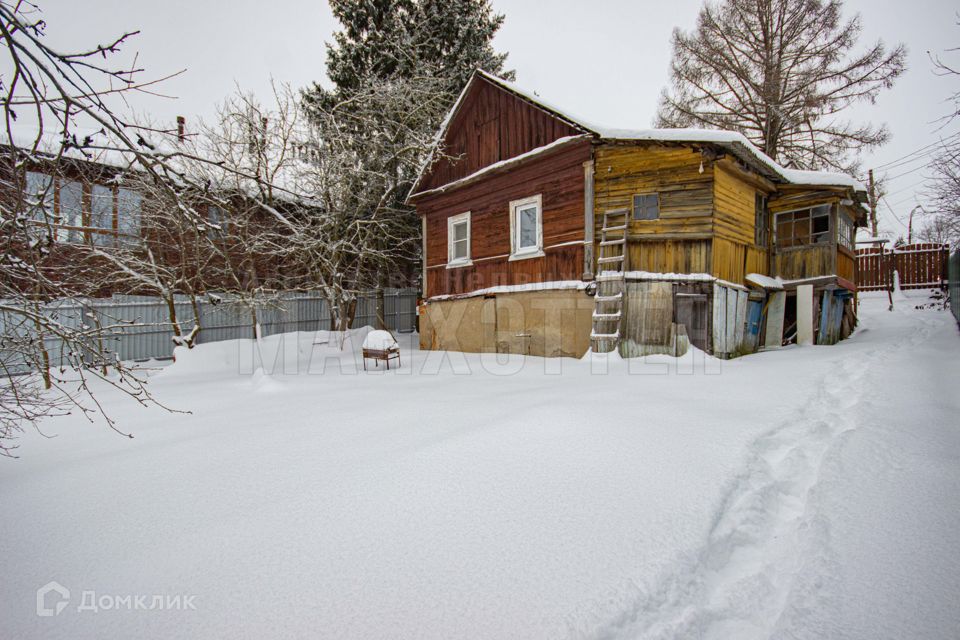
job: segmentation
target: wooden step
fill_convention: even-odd
[[[607,334],[603,334],[591,333],[590,340],[614,340],[620,338],[618,333]]]
[[[595,301],[604,303],[617,301],[622,299],[623,293],[621,292],[616,294],[607,296],[597,295],[594,298]]]
[[[599,243],[599,246],[603,247],[607,246],[624,245],[625,243],[625,239],[621,238],[620,239],[610,240],[605,240]]]
[[[603,282],[614,282],[621,281],[625,278],[623,272],[604,272],[594,277],[597,283]]]
[[[617,262],[621,262],[625,259],[623,255],[614,256],[604,257],[598,258],[598,264],[604,264]]]

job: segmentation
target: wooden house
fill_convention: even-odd
[[[0,144],[0,200],[8,211],[29,208],[29,223],[36,228],[36,237],[50,237],[53,241],[40,267],[49,279],[60,282],[68,291],[82,291],[85,295],[107,296],[118,293],[155,294],[153,290],[139,286],[136,279],[123,280],[112,276],[117,269],[107,261],[94,255],[91,249],[106,253],[119,251],[140,252],[148,245],[159,268],[176,267],[182,275],[177,293],[201,293],[192,284],[199,282],[206,289],[217,291],[236,285],[226,274],[223,256],[229,256],[238,263],[244,255],[241,242],[229,234],[231,222],[229,214],[222,206],[206,203],[210,198],[196,198],[193,203],[198,215],[206,217],[196,225],[184,225],[182,229],[167,227],[163,209],[171,204],[156,199],[157,191],[145,190],[129,157],[115,150],[56,153],[56,143],[45,142],[43,149],[33,154],[24,153],[31,144],[23,143],[18,150],[8,144]],[[247,273],[248,285],[276,289],[284,289],[287,280],[296,283],[296,275],[285,271],[277,259],[254,256]],[[217,193],[217,202],[244,207],[243,194]],[[273,216],[263,214],[263,226],[275,223]],[[222,251],[210,251],[208,244],[217,243]],[[203,234],[210,242],[198,241]],[[189,192],[180,195],[189,201]],[[31,282],[17,286],[32,287]]]
[[[864,222],[865,189],[845,174],[791,170],[780,166],[738,133],[703,130],[620,130],[601,127],[571,115],[508,82],[478,70],[465,87],[440,130],[441,149],[424,170],[408,196],[422,218],[424,304],[420,311],[422,348],[574,356],[617,348],[623,356],[684,352],[688,344],[725,357],[791,341],[832,343],[849,333],[854,324],[855,265],[853,243],[855,228]]]

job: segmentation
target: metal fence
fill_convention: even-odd
[[[960,325],[960,247],[953,252],[949,259],[949,294],[951,311]]]
[[[108,299],[69,300],[45,305],[43,312],[69,329],[103,328],[104,350],[114,353],[122,360],[164,359],[172,356],[174,335],[166,303],[161,298],[142,296],[115,296]],[[256,313],[263,336],[298,331],[311,332],[330,328],[330,317],[328,303],[316,293],[286,293],[259,300]],[[206,296],[198,302],[201,330],[197,337],[197,344],[253,337],[253,322],[250,308],[233,302],[228,297]],[[403,333],[415,330],[417,291],[412,289],[385,289],[384,294],[384,321],[390,329]],[[352,327],[376,326],[376,295],[372,292],[359,297]],[[0,336],[33,336],[33,328],[20,315],[0,315]],[[185,295],[175,302],[176,320],[184,333],[194,327],[194,307]],[[67,360],[61,340],[45,336],[44,342],[53,367]],[[9,372],[17,372],[31,369],[31,364],[16,361],[17,355],[0,347],[0,359]]]

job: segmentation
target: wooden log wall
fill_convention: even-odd
[[[773,186],[762,178],[737,167],[729,158],[715,159],[713,154],[703,154],[693,145],[609,144],[598,147],[595,152],[595,225],[598,238],[603,211],[618,208],[632,209],[634,195],[658,192],[660,200],[660,217],[656,220],[631,220],[629,229],[628,268],[634,270],[681,273],[708,273],[735,283],[743,283],[747,273],[769,274],[769,249],[755,245],[755,205],[757,193],[769,193]]]
[[[632,209],[634,195],[652,193],[660,194],[660,219],[653,220],[631,220],[629,227],[628,268],[632,270],[681,273],[709,273],[711,269],[711,246],[713,202],[711,161],[702,157],[699,151],[688,146],[667,146],[640,144],[618,145],[611,144],[597,147],[595,153],[595,237],[599,239],[604,211],[619,208]],[[701,160],[706,168],[700,171]]]

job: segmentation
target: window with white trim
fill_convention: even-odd
[[[542,198],[540,194],[523,200],[512,201],[510,205],[511,227],[511,258],[533,257],[543,254],[542,212]]]
[[[470,228],[471,216],[470,212],[448,217],[448,267],[464,266],[471,264],[470,245],[471,230]]]

